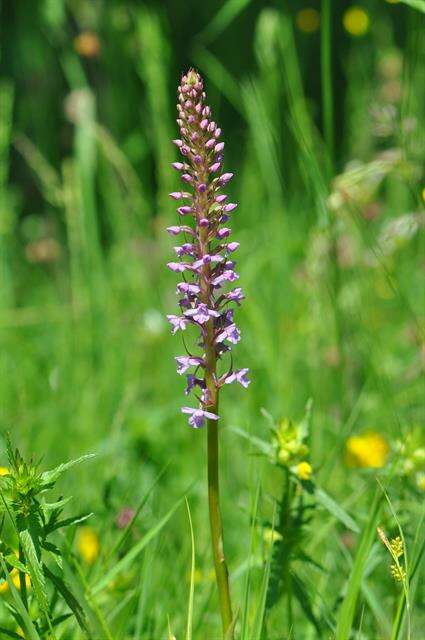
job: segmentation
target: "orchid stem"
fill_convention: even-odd
[[[228,571],[224,554],[223,533],[222,521],[219,502],[219,479],[218,464],[219,460],[218,437],[218,421],[212,420],[208,420],[208,495],[211,536],[216,579],[218,591],[220,609],[222,621],[223,635],[230,639],[234,636],[230,630],[230,636],[226,635],[231,627],[233,618],[232,613],[228,574]],[[212,409],[216,413],[216,407]]]

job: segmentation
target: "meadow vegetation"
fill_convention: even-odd
[[[208,524],[205,429],[192,430],[180,410],[184,381],[176,375],[174,357],[183,354],[180,340],[172,336],[166,315],[175,312],[175,275],[166,268],[173,248],[164,228],[176,224],[175,207],[167,194],[182,187],[170,164],[176,160],[176,87],[189,66],[199,69],[226,143],[225,169],[236,173],[227,189],[239,207],[232,216],[233,235],[240,243],[236,262],[246,298],[237,315],[243,338],[234,353],[235,367],[249,367],[252,382],[247,390],[230,384],[220,398],[220,473],[225,542],[235,620],[230,636],[242,640],[421,640],[425,626],[423,564],[425,544],[424,327],[424,22],[425,4],[422,0],[351,2],[256,2],[249,0],[166,2],[36,0],[30,4],[2,2],[0,12],[0,638],[45,639],[214,640],[222,637]]]

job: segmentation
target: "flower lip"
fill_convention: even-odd
[[[218,420],[219,416],[211,412],[200,409],[194,409],[190,407],[181,407],[182,414],[183,413],[191,415],[188,421],[191,426],[195,428],[201,428],[205,424],[205,419]]]

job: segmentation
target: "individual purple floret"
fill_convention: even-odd
[[[176,201],[186,201],[177,208],[178,224],[167,229],[168,233],[173,236],[182,235],[184,239],[174,248],[179,261],[167,263],[169,268],[180,275],[182,281],[177,286],[181,315],[167,315],[172,327],[172,332],[183,331],[190,325],[194,325],[199,333],[199,339],[195,343],[200,352],[177,357],[177,372],[181,375],[192,369],[192,373],[187,374],[186,395],[193,391],[199,402],[199,409],[183,407],[182,412],[190,415],[189,424],[196,428],[202,427],[206,419],[217,420],[218,393],[221,386],[236,381],[244,387],[248,386],[248,369],[233,370],[231,361],[227,363],[228,372],[222,375],[217,375],[217,363],[231,351],[231,345],[240,341],[240,331],[233,319],[233,311],[228,307],[233,303],[239,306],[244,297],[241,287],[232,288],[228,286],[239,278],[235,270],[233,255],[240,243],[226,241],[232,230],[226,224],[238,205],[227,201],[227,195],[221,192],[233,177],[233,173],[222,173],[224,142],[220,141],[221,131],[212,119],[211,109],[206,104],[202,78],[192,68],[182,79],[178,91],[178,122],[181,138],[172,141],[183,156],[182,162],[173,162],[172,167],[180,172],[184,190],[170,193],[170,197]]]

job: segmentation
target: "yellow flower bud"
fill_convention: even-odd
[[[308,462],[304,461],[298,464],[296,468],[296,473],[300,480],[306,480],[304,481],[310,480],[310,479],[312,475],[312,467]]]

